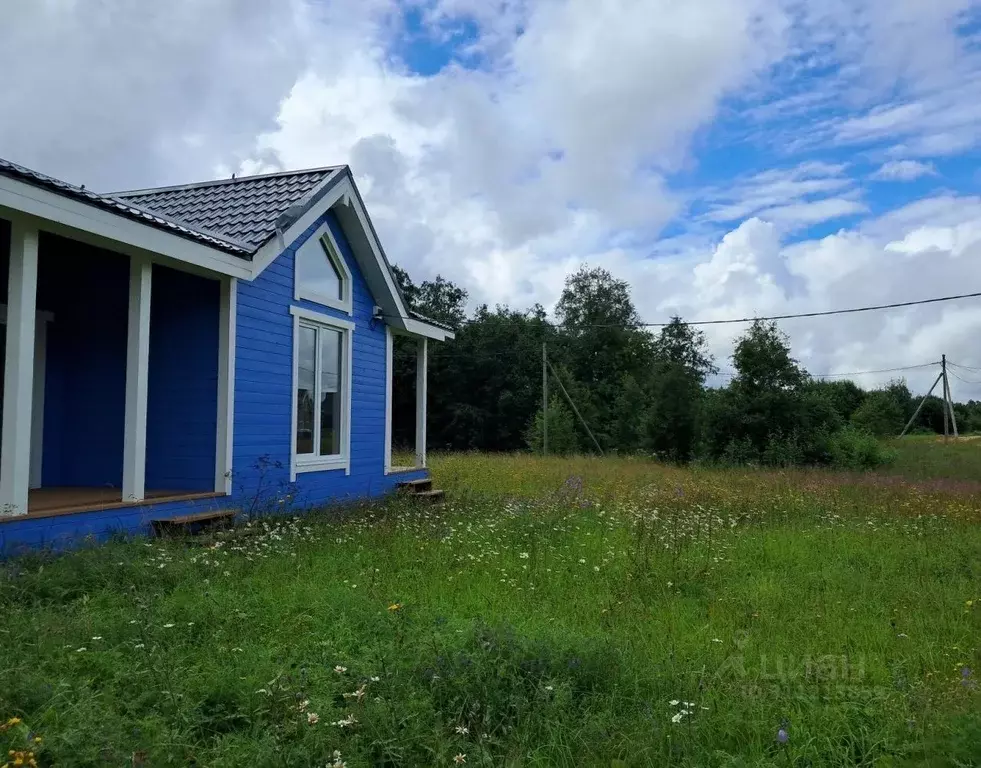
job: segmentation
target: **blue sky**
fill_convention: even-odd
[[[689,320],[803,312],[937,296],[979,288],[981,253],[981,0],[514,0],[175,0],[155,6],[103,0],[96,15],[72,3],[6,4],[0,11],[0,84],[8,110],[33,119],[0,122],[0,156],[97,190],[137,188],[226,175],[350,163],[389,255],[419,280],[441,274],[467,289],[472,303],[554,306],[566,275],[584,263],[605,268],[630,283],[638,312],[653,323],[676,313]],[[812,372],[858,371],[949,358],[981,369],[981,303],[966,302],[871,315],[785,323],[795,352]],[[739,328],[724,327],[708,334],[713,351],[724,366]],[[929,385],[929,373],[912,372],[911,386]]]
[[[856,76],[835,59],[833,45],[821,43],[775,64],[761,93],[735,94],[720,101],[715,116],[691,135],[689,152],[681,168],[671,168],[664,174],[671,188],[680,192],[685,202],[679,214],[664,224],[659,233],[663,240],[693,233],[706,236],[725,234],[724,221],[707,225],[699,219],[713,208],[703,193],[732,181],[780,168],[792,169],[808,162],[841,166],[841,176],[851,181],[847,194],[857,210],[828,211],[820,220],[791,227],[784,238],[788,243],[818,239],[936,194],[975,194],[979,183],[978,163],[981,154],[974,146],[955,153],[909,157],[895,152],[896,139],[889,136],[843,143],[832,140],[811,140],[807,135],[815,125],[845,121],[875,108],[875,103],[832,99],[832,93],[842,93],[847,80]],[[480,41],[480,28],[470,16],[445,18],[435,25],[428,16],[436,6],[428,4],[404,8],[400,19],[401,31],[389,52],[395,65],[428,79],[451,67],[479,70],[488,67],[486,58],[472,51]],[[981,28],[979,9],[967,4],[948,20],[953,36],[961,42],[964,52],[977,51]],[[755,111],[792,99],[814,97],[805,107],[760,118]],[[899,100],[915,90],[914,84],[897,77],[885,94]],[[801,203],[828,199],[820,190],[800,196]],[[894,176],[882,170],[892,157]]]

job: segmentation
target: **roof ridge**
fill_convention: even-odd
[[[121,198],[167,192],[171,192],[238,183],[243,182],[309,174],[332,172],[342,170],[348,166],[345,165],[328,166],[258,174],[197,182],[176,185],[119,191],[110,193],[102,193],[107,196]]]

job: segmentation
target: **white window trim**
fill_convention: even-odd
[[[344,469],[346,475],[350,474],[353,367],[353,336],[356,325],[350,321],[298,307],[292,306],[289,310],[293,317],[293,342],[291,420],[291,456],[290,473],[291,483],[299,473]],[[328,457],[298,455],[296,446],[297,418],[298,343],[301,320],[306,323],[341,331],[343,349],[341,379],[343,385],[341,409],[341,455]]]
[[[349,315],[353,315],[353,281],[352,274],[343,256],[340,248],[328,224],[324,223],[311,237],[297,248],[294,254],[294,299],[310,301],[330,308],[342,311]],[[327,251],[324,255],[340,272],[343,299],[339,299],[315,292],[303,289],[299,280],[298,258],[299,250],[312,241],[319,241]]]

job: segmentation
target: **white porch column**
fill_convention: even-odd
[[[2,438],[2,455],[0,459],[0,514],[27,514],[30,476],[32,418],[38,261],[38,229],[32,225],[14,220],[11,225],[11,233],[7,311]]]
[[[386,326],[385,332],[386,338],[385,388],[385,425],[384,448],[384,471],[387,475],[392,470],[392,403],[394,370],[393,369],[393,349],[394,341],[391,327]]]
[[[145,495],[146,430],[152,265],[147,259],[134,257],[131,259],[130,274],[127,349],[123,470],[122,497],[124,501],[142,500]]]
[[[426,467],[427,421],[427,358],[427,338],[421,337],[418,342],[417,353],[416,376],[416,444],[415,449],[416,467]]]
[[[218,385],[218,409],[217,420],[215,492],[230,494],[232,489],[234,403],[237,298],[237,278],[226,277],[221,279],[220,288]]]

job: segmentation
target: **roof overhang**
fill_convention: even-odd
[[[345,168],[330,176],[297,205],[300,212],[289,224],[256,250],[251,259],[208,245],[208,239],[196,240],[86,200],[79,192],[67,194],[0,173],[0,216],[7,218],[25,218],[35,221],[40,229],[129,255],[140,255],[162,263],[178,263],[199,272],[220,274],[251,281],[258,277],[286,248],[329,210],[334,211],[372,294],[388,324],[406,333],[442,341],[454,338],[453,330],[413,314],[396,284],[394,274],[349,169]],[[166,221],[155,215],[157,224],[180,228],[179,223]]]
[[[41,229],[123,253],[156,257],[183,263],[208,271],[246,279],[252,278],[252,265],[249,261],[226,252],[124,216],[72,197],[0,174],[0,214],[6,218],[28,218],[34,220]]]

